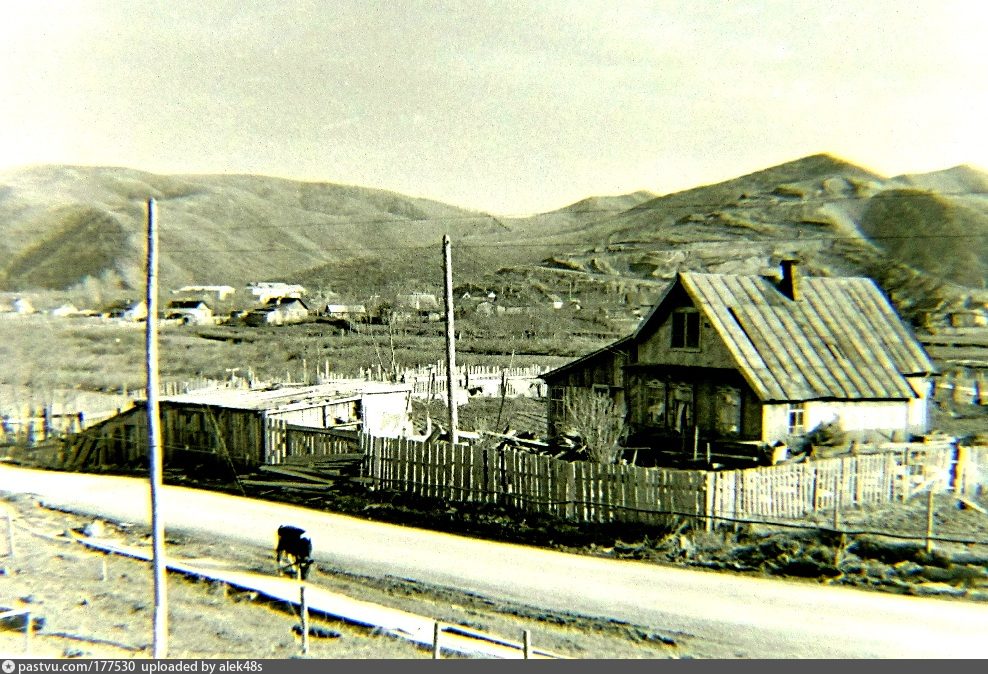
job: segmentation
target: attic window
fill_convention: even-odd
[[[671,348],[700,348],[700,317],[699,312],[691,308],[685,308],[674,311],[672,315],[672,327]]]

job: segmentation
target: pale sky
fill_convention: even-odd
[[[813,153],[829,152],[886,175],[936,170],[963,163],[988,168],[988,2],[945,0],[673,1],[571,0],[429,2],[409,0],[0,0],[0,169],[42,162],[125,166],[161,173],[250,173],[378,187],[505,215],[550,210],[585,197],[644,189],[665,193],[729,178]]]

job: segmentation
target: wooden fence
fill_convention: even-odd
[[[720,519],[735,521],[801,519],[807,514],[904,501],[915,492],[962,487],[954,478],[956,453],[952,444],[911,445],[871,455],[849,456],[802,463],[729,471],[680,470],[566,461],[520,451],[390,439],[361,437],[366,474],[378,488],[410,492],[426,497],[462,502],[497,503],[524,510],[581,522],[622,522],[656,524],[677,517],[690,517],[711,524]],[[980,453],[969,452],[962,458],[966,465],[956,469],[968,477],[964,485],[973,490],[985,473],[988,449]]]
[[[265,430],[263,464],[276,464],[287,463],[307,457],[328,456],[360,452],[360,443],[357,432],[337,429],[320,429],[290,424],[281,419],[266,419]]]
[[[545,385],[538,377],[550,368],[539,366],[505,368],[477,365],[457,367],[455,373],[457,384],[463,391],[470,390],[481,396],[494,397],[502,395],[509,397],[545,397]],[[446,368],[444,363],[438,361],[435,365],[405,369],[397,373],[397,381],[412,385],[412,394],[417,398],[445,399],[447,392]],[[352,379],[375,381],[389,381],[392,374],[378,367],[362,369],[354,376],[345,376],[327,371],[319,375],[325,381]]]

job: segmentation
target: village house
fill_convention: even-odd
[[[13,300],[12,308],[14,313],[22,315],[26,315],[35,313],[35,310],[31,302],[28,298],[18,297]]]
[[[271,325],[281,325],[300,322],[306,319],[309,315],[309,308],[302,299],[291,297],[270,298],[265,306],[248,312],[244,317],[244,322],[250,326]]]
[[[753,443],[799,445],[811,430],[833,424],[851,438],[900,437],[927,432],[934,365],[876,284],[867,278],[800,278],[795,262],[785,260],[781,280],[760,276],[680,273],[631,335],[542,376],[549,389],[548,425],[551,437],[565,431],[566,399],[581,389],[610,397],[625,413],[630,445],[692,450],[695,444]]]
[[[262,304],[267,304],[270,300],[280,298],[302,298],[306,293],[306,289],[301,285],[282,282],[254,282],[247,286],[248,291],[254,296],[256,302]]]
[[[201,460],[212,457],[244,468],[281,461],[286,448],[274,446],[285,441],[284,432],[298,429],[309,436],[361,431],[379,437],[400,437],[410,432],[410,385],[350,380],[310,386],[287,386],[258,389],[211,389],[164,397],[158,401],[165,461]],[[94,460],[103,465],[124,465],[142,462],[147,454],[147,413],[141,403],[133,408],[89,428],[74,439],[66,454],[79,462]],[[306,448],[295,448],[294,453],[306,453]]]
[[[146,320],[148,314],[145,300],[137,300],[127,299],[110,305],[104,311],[104,315],[108,318],[125,321],[135,321]]]
[[[166,308],[165,315],[165,319],[180,320],[185,324],[198,325],[209,325],[214,323],[213,312],[209,305],[204,300],[188,299],[172,300]]]
[[[222,301],[235,293],[235,288],[227,285],[187,285],[172,291],[173,294],[191,295],[196,294],[213,295],[216,301]]]
[[[330,318],[354,321],[362,321],[367,319],[368,313],[366,306],[362,304],[327,304],[324,309],[324,315]]]

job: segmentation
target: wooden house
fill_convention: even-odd
[[[112,304],[103,311],[108,318],[126,321],[136,321],[145,320],[148,314],[146,300],[132,300],[128,299]]]
[[[210,306],[204,300],[188,299],[171,300],[166,308],[165,313],[165,319],[177,319],[186,324],[199,325],[209,325],[213,323],[213,312]]]
[[[164,455],[167,461],[231,463],[239,467],[250,467],[283,459],[275,445],[280,434],[297,429],[310,438],[333,433],[363,431],[378,437],[399,437],[412,430],[409,417],[411,386],[351,380],[311,386],[286,386],[261,389],[213,389],[160,398],[159,407]],[[146,408],[139,402],[135,407],[89,428],[74,438],[65,450],[67,468],[87,465],[137,465],[147,456]]]
[[[367,307],[362,304],[327,304],[324,309],[324,315],[331,318],[353,321],[362,321],[367,320],[368,314]]]
[[[252,310],[243,318],[248,325],[280,325],[301,322],[309,316],[309,308],[302,299],[293,297],[270,298],[265,306]]]
[[[548,425],[551,437],[565,430],[566,398],[579,388],[609,396],[625,410],[630,445],[692,450],[696,443],[729,443],[800,444],[810,430],[833,423],[852,438],[926,433],[934,365],[873,280],[862,278],[799,278],[796,264],[786,261],[781,281],[759,276],[680,273],[631,335],[542,376],[549,389]]]

